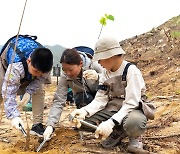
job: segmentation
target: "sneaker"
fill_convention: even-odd
[[[123,129],[121,128],[117,129],[114,129],[112,133],[103,141],[102,140],[101,145],[105,148],[111,148],[115,146],[123,139],[127,136]]]
[[[129,137],[129,144],[127,148],[128,152],[130,152],[138,154],[148,154],[149,152],[143,149],[143,144],[141,140],[141,137]]]
[[[30,134],[32,135],[36,135],[40,137],[43,137],[43,134],[45,130],[43,125],[41,124],[43,123],[39,123],[37,124],[33,124],[32,129],[31,127]]]

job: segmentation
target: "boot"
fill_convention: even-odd
[[[115,127],[114,129],[113,127],[113,131],[103,142],[102,140],[101,145],[105,148],[111,148],[115,146],[123,139],[127,136],[125,132],[122,127]]]
[[[129,144],[127,148],[127,151],[132,153],[139,154],[149,154],[149,152],[143,149],[143,145],[141,137],[129,137]]]

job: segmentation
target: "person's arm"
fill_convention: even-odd
[[[108,101],[108,97],[109,96],[105,95],[104,91],[100,90],[96,93],[95,99],[89,104],[84,107],[80,108],[81,109],[76,109],[70,114],[73,118],[72,122],[76,125],[77,128],[80,128],[81,127],[81,123],[80,120],[84,120],[86,118],[84,117],[89,117],[96,113],[97,112],[105,107]]]
[[[92,62],[91,66],[97,73],[101,74],[105,69],[96,61],[97,62]]]
[[[88,113],[87,115],[88,117],[91,116],[97,112],[105,108],[105,107],[108,102],[108,95],[105,95],[105,91],[99,90],[98,90],[94,99],[92,102],[84,107],[82,108]]]
[[[4,83],[3,81],[2,89],[2,93],[3,99],[5,96],[4,106],[7,118],[10,119],[14,118],[19,116],[20,114],[17,108],[17,104],[16,99],[17,92],[20,86],[20,79],[24,77],[24,72],[23,65],[20,63],[13,63],[12,65],[11,74],[10,72],[10,68],[11,64],[9,65],[5,74]],[[8,80],[9,72],[10,74],[9,82]],[[8,82],[8,86],[7,84]]]
[[[57,89],[54,96],[53,103],[50,110],[48,117],[47,124],[47,126],[51,126],[54,127],[54,126],[59,120],[62,112],[65,105],[66,100],[67,96],[67,91],[68,87],[66,79],[67,78],[63,75],[61,75]]]
[[[117,113],[112,116],[113,119],[120,123],[121,123],[123,119],[127,114],[135,109],[137,109],[139,105],[139,103],[141,99],[141,93],[142,89],[145,89],[145,85],[144,80],[141,73],[136,67],[137,66],[131,66],[129,67],[128,72],[129,72],[127,76],[127,86],[125,90],[126,96],[125,95],[125,100],[122,107]]]
[[[54,130],[54,125],[59,122],[61,115],[62,112],[65,105],[66,100],[67,96],[68,85],[66,79],[66,75],[65,77],[63,73],[60,77],[59,83],[57,87],[57,89],[54,96],[53,103],[50,109],[49,116],[48,114],[48,119],[46,125],[47,126],[43,134],[44,140],[50,140],[51,138],[51,136]]]
[[[46,81],[49,75],[49,73],[44,74],[43,76],[37,77],[29,83],[29,84],[26,88],[26,93],[30,94],[31,95],[35,93],[38,89],[40,86],[40,84],[44,83],[44,81]]]
[[[107,92],[108,91],[104,90],[99,89],[96,94],[95,98],[94,99],[91,103],[84,107],[82,108],[85,109],[88,114],[86,115],[89,116],[90,116],[101,110],[105,108],[106,104],[107,104],[109,99],[107,93]],[[102,85],[106,79],[106,71],[105,69],[102,73],[101,78],[99,80],[99,85]]]

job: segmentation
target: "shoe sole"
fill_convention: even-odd
[[[34,131],[30,130],[30,134],[34,136],[42,137],[44,136],[37,133]]]
[[[143,149],[137,148],[130,146],[128,146],[127,151],[135,154],[150,154],[150,152]]]

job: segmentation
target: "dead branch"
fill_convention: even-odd
[[[180,133],[176,134],[173,134],[165,136],[161,136],[147,137],[143,137],[143,139],[161,139],[173,137],[179,137],[180,135]]]
[[[150,100],[159,99],[165,99],[170,100],[174,99],[175,96],[174,95],[172,96],[155,96]]]
[[[175,96],[156,96],[157,98],[162,99],[171,99]]]
[[[159,128],[165,128],[165,125],[159,124],[161,125],[147,125],[146,129],[150,129]]]
[[[25,114],[27,126],[27,130],[26,143],[25,149],[28,150],[29,150],[30,142],[30,130],[28,122],[28,119],[26,111],[25,110]]]
[[[171,37],[168,31],[167,33],[166,30],[163,28],[164,33],[166,36],[168,40],[169,43],[171,41]]]
[[[83,150],[79,149],[81,150],[73,149],[73,151],[79,153],[77,152],[88,153],[101,154],[102,152],[103,151],[99,151],[87,150]]]
[[[9,140],[5,138],[0,138],[0,142],[10,143],[10,140]]]

